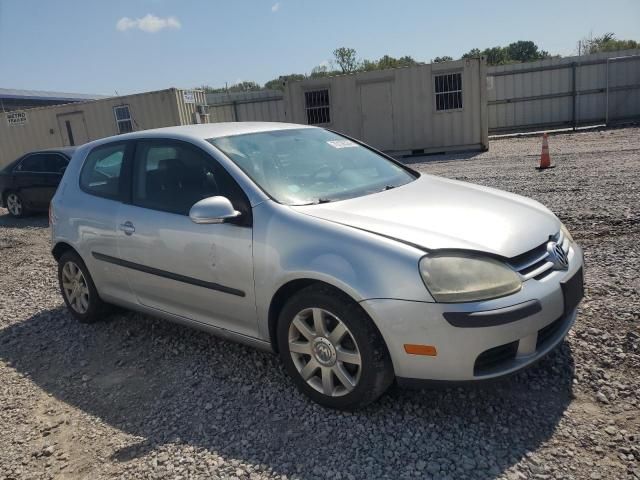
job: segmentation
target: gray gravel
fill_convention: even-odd
[[[129,478],[348,479],[373,478],[640,479],[640,247],[640,128],[550,136],[550,149],[556,168],[541,173],[533,169],[540,149],[540,138],[515,138],[492,141],[491,152],[424,157],[407,160],[422,171],[484,184],[531,196],[552,208],[585,248],[587,292],[575,327],[561,348],[529,370],[486,387],[413,391],[392,390],[378,402],[362,412],[348,414],[325,410],[304,398],[293,388],[275,357],[198,332],[133,313],[116,313],[106,323],[79,325],[63,309],[55,278],[55,266],[48,252],[46,216],[13,221],[0,209],[0,478]]]

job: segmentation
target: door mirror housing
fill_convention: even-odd
[[[240,216],[241,212],[235,210],[231,202],[226,197],[220,196],[215,196],[201,200],[192,206],[189,213],[189,217],[194,223],[201,224],[215,224],[224,223]]]

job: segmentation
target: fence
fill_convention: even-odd
[[[610,124],[640,119],[640,50],[615,51],[592,55],[545,60],[531,63],[489,67],[487,73],[489,132],[495,134],[539,129],[569,127],[600,124]]]

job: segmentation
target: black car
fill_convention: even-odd
[[[75,150],[75,147],[63,148],[37,151],[26,154],[8,165],[0,171],[0,206],[7,208],[10,214],[15,217],[22,217],[30,212],[41,211],[46,211],[72,155]]]

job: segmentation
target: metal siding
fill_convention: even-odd
[[[486,124],[483,120],[483,108],[481,103],[485,97],[486,81],[481,75],[481,59],[468,59],[457,61],[346,75],[290,82],[285,85],[285,99],[287,122],[307,124],[304,100],[304,91],[330,88],[331,121],[328,127],[359,139],[363,139],[361,98],[359,86],[371,82],[388,82],[391,87],[394,139],[394,143],[388,151],[403,152],[424,149],[428,151],[458,149],[477,148],[486,143]],[[463,108],[458,111],[435,111],[433,75],[462,71],[463,83]],[[387,147],[370,140],[373,147]]]
[[[258,121],[281,122],[286,121],[285,106],[283,98],[283,92],[276,90],[236,92],[207,94],[207,98],[212,122],[231,121]]]
[[[519,64],[488,67],[489,84],[494,86],[488,90],[488,112],[489,130],[493,132],[516,131],[532,127],[571,125],[573,121],[573,83],[572,62],[576,64],[576,115],[576,124],[604,122],[606,115],[606,63],[590,63],[596,61],[606,61],[607,58],[640,54],[640,50],[629,50],[618,52],[607,52],[579,57],[571,57]],[[636,88],[610,92],[610,108],[609,115],[611,120],[622,119],[640,116],[640,91],[640,58],[631,60],[611,62],[609,76],[610,88],[636,85]],[[554,66],[564,67],[557,69],[547,69]],[[551,98],[529,98],[548,96]]]

